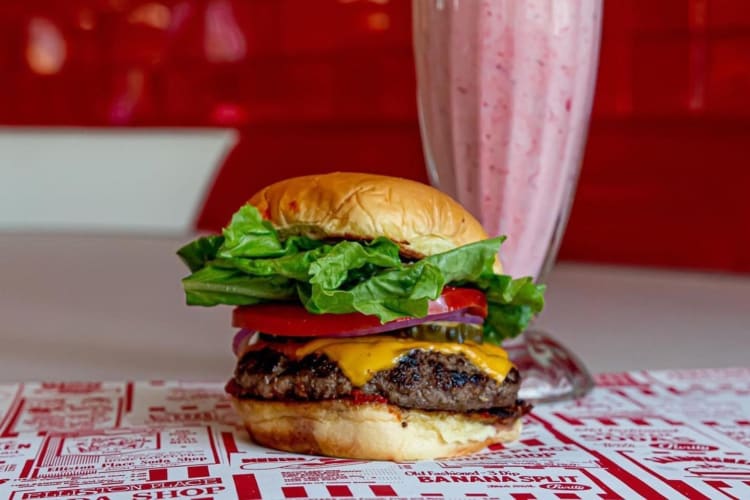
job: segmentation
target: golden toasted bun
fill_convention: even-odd
[[[233,398],[233,405],[242,418],[251,438],[259,444],[284,451],[355,459],[406,461],[460,456],[478,451],[491,444],[509,442],[517,439],[521,430],[521,419],[509,424],[492,424],[459,414],[401,409],[395,406],[382,403],[357,404],[342,400],[315,402],[285,402],[246,400]]]
[[[383,235],[399,244],[403,254],[418,258],[442,252],[489,237],[479,222],[459,204],[447,195],[425,184],[400,178],[372,174],[337,172],[333,173],[292,178],[270,185],[257,193],[247,202],[252,205],[283,234],[302,234],[315,238],[342,238],[370,240]]]

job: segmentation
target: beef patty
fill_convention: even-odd
[[[312,401],[351,397],[357,388],[364,395],[384,398],[389,402],[404,408],[461,412],[497,410],[517,406],[517,396],[520,384],[520,375],[513,367],[501,384],[492,379],[461,355],[415,350],[404,356],[394,368],[378,372],[361,388],[354,387],[335,362],[322,354],[311,354],[297,361],[292,360],[269,347],[247,353],[239,360],[234,377],[227,388],[236,397],[282,400]]]

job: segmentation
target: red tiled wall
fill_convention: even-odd
[[[323,170],[352,169],[395,174],[425,180],[416,116],[409,5],[407,0],[70,0],[0,1],[0,125],[163,126],[217,126],[238,128],[241,140],[224,165],[196,223],[205,230],[221,227],[235,207],[262,185],[285,176]],[[750,272],[750,160],[750,2],[743,0],[606,0],[600,70],[589,143],[572,216],[561,252],[561,258]],[[55,45],[58,60],[35,59],[34,44]]]

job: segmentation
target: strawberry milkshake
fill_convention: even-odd
[[[490,235],[508,235],[501,254],[507,274],[539,278],[553,259],[566,220],[580,165],[591,107],[597,66],[602,0],[413,0],[415,58],[417,67],[420,121],[431,183],[455,197],[478,218]]]

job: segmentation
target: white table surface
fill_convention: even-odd
[[[172,379],[219,381],[227,379],[232,370],[230,308],[185,307],[179,279],[187,272],[174,253],[183,240],[141,236],[113,236],[0,233],[0,382],[35,380],[69,380]],[[547,307],[537,325],[549,330],[582,358],[593,373],[648,368],[707,368],[750,365],[750,277],[596,266],[566,263],[557,266],[548,281]]]

